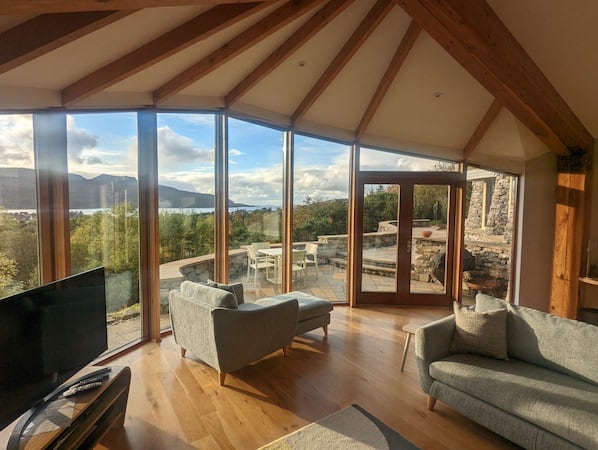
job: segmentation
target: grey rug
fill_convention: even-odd
[[[417,450],[417,447],[381,421],[358,405],[354,404],[272,442],[260,448],[264,450],[305,450],[324,449],[331,450],[336,449],[340,450],[375,449]]]

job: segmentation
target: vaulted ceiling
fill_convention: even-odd
[[[167,109],[228,109],[232,114],[257,118],[297,130],[369,145],[470,162],[519,172],[526,161],[551,151],[561,155],[573,148],[589,149],[598,133],[598,88],[595,82],[598,74],[598,2],[587,0],[488,0],[304,0],[282,1],[154,0],[26,0],[0,3],[0,111],[51,109],[110,109],[152,107]]]

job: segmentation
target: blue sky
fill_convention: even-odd
[[[90,178],[104,173],[137,177],[137,118],[134,112],[113,113],[80,113],[67,115],[67,135],[69,159],[69,171]],[[229,197],[236,202],[254,205],[282,206],[283,132],[236,119],[229,119]],[[208,114],[159,113],[158,118],[159,183],[188,191],[214,194],[214,115]],[[349,146],[296,134],[295,149],[294,200],[296,204],[303,204],[308,197],[317,200],[348,197]],[[0,166],[33,167],[32,115],[0,115]],[[420,158],[411,158],[387,152],[364,150],[362,154],[361,169],[369,170],[430,170],[434,163]]]

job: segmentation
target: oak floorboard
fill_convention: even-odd
[[[352,308],[335,306],[327,338],[321,328],[296,338],[287,358],[278,351],[249,366],[226,376],[225,386],[219,386],[216,372],[189,352],[183,359],[171,335],[158,344],[149,343],[120,357],[110,364],[129,366],[133,375],[124,429],[111,430],[97,449],[254,449],[353,403],[359,404],[422,449],[512,449],[518,447],[438,402],[434,411],[427,410],[425,394],[421,391],[411,344],[403,372],[399,371],[406,336],[401,327],[408,322],[428,322],[448,315],[450,311],[444,308],[402,308],[384,307]]]

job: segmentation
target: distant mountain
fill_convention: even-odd
[[[132,177],[107,175],[103,174],[91,179],[87,179],[79,175],[69,174],[69,189],[73,194],[70,198],[70,209],[94,209],[111,207],[115,202],[127,201],[138,207],[138,195],[137,180]],[[34,170],[22,168],[0,168],[0,207],[7,209],[36,209],[36,186]],[[184,191],[172,187],[159,185],[159,208],[214,208],[214,195]],[[229,200],[229,207],[244,207],[248,205],[233,202]]]

